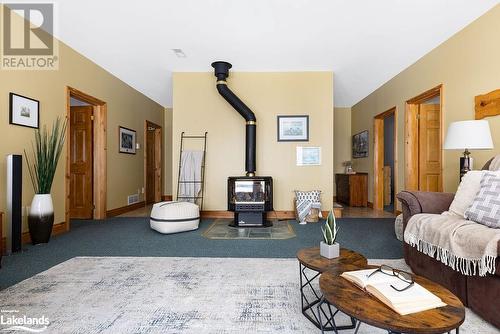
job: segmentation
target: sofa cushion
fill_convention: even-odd
[[[459,185],[458,189],[448,211],[460,217],[465,218],[465,212],[471,205],[476,195],[479,190],[482,177],[487,171],[469,171],[463,176],[462,180]]]
[[[295,193],[296,198],[297,202],[305,201],[314,202],[320,202],[321,191],[319,190],[305,191],[300,191],[296,190]]]
[[[492,228],[500,228],[500,172],[488,172],[481,177],[480,188],[470,207],[465,212],[465,217],[476,222]]]

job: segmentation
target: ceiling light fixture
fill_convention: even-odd
[[[177,57],[181,58],[185,58],[187,57],[185,53],[184,53],[182,49],[179,49],[176,48],[172,49],[172,50]]]

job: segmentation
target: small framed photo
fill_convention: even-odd
[[[278,125],[277,130],[277,138],[278,142],[295,141],[309,141],[309,115],[290,115],[288,116],[277,116],[277,121]]]
[[[296,150],[297,155],[296,158],[296,162],[297,166],[317,166],[321,165],[321,147],[297,147]]]
[[[119,127],[119,152],[121,153],[132,154],[136,154],[136,132],[137,131],[120,126]]]
[[[364,158],[368,157],[368,149],[369,145],[368,140],[368,130],[366,130],[354,135],[352,138],[352,157],[356,159],[359,158]]]
[[[28,127],[35,128],[39,128],[39,116],[40,102],[37,100],[13,93],[9,93],[9,124],[11,124]]]

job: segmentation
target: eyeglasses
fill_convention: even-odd
[[[396,287],[391,284],[390,286],[395,290],[399,292],[405,291],[406,290],[413,286],[414,282],[413,278],[410,274],[403,271],[398,270],[386,265],[381,265],[378,269],[373,272],[367,277],[368,279],[375,274],[379,272],[391,276],[395,276],[404,282],[409,284],[407,286],[401,289]]]

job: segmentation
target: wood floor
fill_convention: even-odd
[[[149,217],[150,213],[151,213],[152,205],[146,205],[146,206],[123,214],[118,216],[119,217]]]
[[[371,208],[365,207],[344,207],[342,213],[342,218],[393,218],[397,216],[395,214],[380,210],[375,210]],[[151,211],[152,205],[148,205],[144,207],[121,215],[118,217],[148,217]]]
[[[376,210],[371,208],[365,207],[344,207],[342,213],[342,218],[394,218],[397,216],[393,213],[388,212],[381,210]]]

